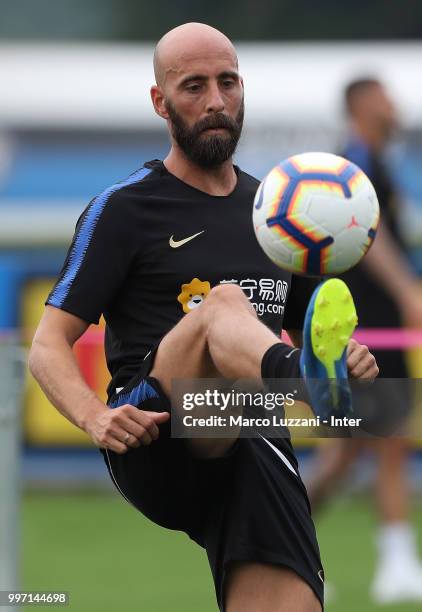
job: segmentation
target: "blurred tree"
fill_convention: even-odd
[[[416,39],[422,37],[422,2],[418,0],[353,0],[294,0],[215,0],[211,3],[205,0],[162,0],[158,2],[143,0],[25,0],[0,0],[0,37],[4,40],[16,39],[45,40],[117,40],[142,41],[156,40],[170,28],[187,21],[202,21],[220,28],[235,40],[321,40],[366,39]]]

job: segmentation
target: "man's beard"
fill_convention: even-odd
[[[233,156],[237,146],[242,130],[244,114],[244,104],[243,99],[235,120],[220,112],[206,117],[190,128],[176,110],[172,103],[167,98],[166,107],[171,123],[173,137],[188,159],[203,168],[216,168]],[[226,128],[228,134],[218,134],[206,135],[203,131],[210,128]]]

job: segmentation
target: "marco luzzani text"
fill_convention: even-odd
[[[323,425],[328,425],[332,427],[359,427],[362,422],[362,418],[338,417],[332,416],[326,419],[317,416],[306,418],[285,417],[278,414],[272,414],[256,417],[247,417],[242,414],[227,414],[232,409],[240,408],[246,405],[250,407],[262,408],[269,412],[279,408],[293,407],[295,400],[295,391],[291,393],[260,393],[242,392],[231,390],[227,392],[215,390],[206,390],[200,393],[183,393],[183,409],[187,412],[208,407],[226,413],[223,415],[214,415],[198,417],[186,413],[183,417],[183,426],[188,427],[268,427],[272,426],[281,427],[317,427]]]

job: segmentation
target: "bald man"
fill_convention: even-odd
[[[252,232],[251,209],[258,182],[231,162],[241,132],[243,119],[243,85],[233,44],[220,32],[206,25],[191,23],[172,30],[159,41],[154,54],[155,85],[150,90],[155,112],[167,122],[172,147],[165,161],[150,161],[124,181],[112,186],[90,203],[77,222],[75,235],[59,279],[50,294],[30,354],[30,369],[52,402],[65,417],[88,433],[102,452],[112,480],[125,499],[158,524],[183,531],[207,550],[220,609],[229,612],[317,612],[323,606],[323,571],[306,493],[289,439],[268,440],[264,438],[172,439],[168,422],[172,397],[172,379],[188,378],[300,377],[299,351],[280,342],[281,322],[298,339],[312,285],[276,267],[262,252]],[[111,376],[106,407],[82,380],[71,347],[91,323],[97,323],[102,313],[107,323],[105,349]],[[374,376],[373,357],[355,342],[349,351],[348,366],[358,376]]]

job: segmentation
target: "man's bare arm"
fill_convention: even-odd
[[[129,447],[138,447],[140,443],[147,444],[158,437],[158,424],[168,419],[168,413],[154,413],[143,411],[127,404],[111,411],[87,385],[82,376],[72,349],[75,342],[86,330],[88,325],[85,321],[71,314],[51,306],[47,306],[34,337],[29,357],[29,369],[52,404],[71,422],[88,433],[96,445],[122,453],[126,452]],[[124,443],[128,433],[130,438]]]
[[[85,430],[87,416],[92,413],[104,411],[106,407],[84,381],[80,371],[72,348],[77,339],[85,332],[89,324],[75,316],[51,306],[47,306],[34,337],[29,357],[29,368],[50,401],[67,419],[80,428]]]
[[[422,292],[418,284],[418,279],[413,273],[406,259],[396,243],[388,228],[381,221],[377,234],[376,240],[367,255],[363,258],[362,263],[370,273],[381,285],[399,307],[406,324],[413,326],[422,326]]]

